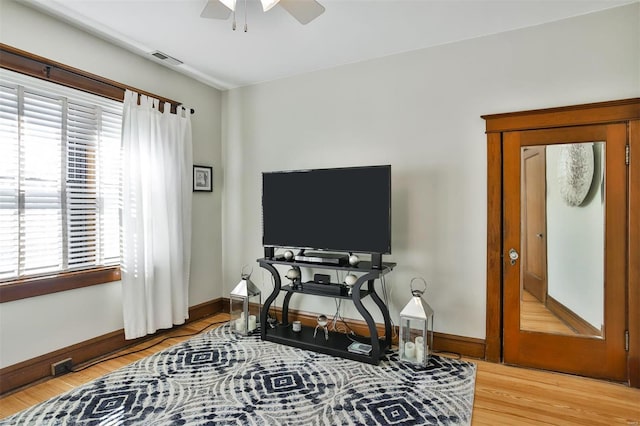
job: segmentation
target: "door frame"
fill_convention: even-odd
[[[572,106],[481,116],[486,122],[487,148],[487,259],[485,360],[495,362],[502,362],[503,332],[503,257],[504,249],[502,245],[503,227],[503,153],[502,148],[503,132],[512,131],[559,128],[570,126],[623,122],[627,124],[627,140],[630,152],[636,153],[637,159],[630,160],[627,170],[629,193],[627,233],[628,240],[627,265],[627,327],[629,335],[629,347],[627,359],[628,380],[630,386],[640,388],[640,98],[629,99]]]
[[[523,239],[520,249],[520,256],[523,269],[521,279],[522,289],[528,291],[545,306],[547,306],[548,287],[547,276],[547,228],[546,207],[547,203],[546,196],[546,151],[543,146],[535,145],[531,145],[526,147],[522,153],[521,161],[522,183],[522,190],[521,199],[523,219]],[[530,281],[531,283],[529,265],[531,241],[529,232],[530,216],[535,216],[535,213],[539,214],[543,219],[542,227],[538,228],[537,242],[542,248],[534,254],[539,256],[542,277],[536,277],[541,284],[539,289],[539,294],[533,294],[533,289],[527,288]],[[544,182],[543,191],[539,192],[532,190],[540,196],[537,200],[540,204],[536,212],[532,212],[529,206],[529,195],[531,188],[528,181],[526,171],[528,167],[528,160],[537,157],[536,161],[541,162],[542,174],[536,177],[534,183]]]

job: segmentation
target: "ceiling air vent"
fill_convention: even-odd
[[[152,57],[153,56],[171,65],[179,65],[183,64],[183,62],[159,51],[156,51],[152,53]]]

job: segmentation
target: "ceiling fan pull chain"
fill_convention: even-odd
[[[236,29],[236,22],[235,11],[234,9],[233,13],[232,30],[235,31]]]
[[[246,33],[248,29],[247,24],[247,0],[245,0],[245,8],[244,13],[245,11],[245,17],[244,32]]]

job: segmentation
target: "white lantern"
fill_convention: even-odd
[[[426,290],[427,284],[423,278],[416,277],[411,280],[410,286],[413,297],[400,313],[399,350],[399,357],[401,361],[407,362],[426,367],[433,349],[433,321],[434,311],[421,297]],[[415,280],[421,280],[424,284],[424,289],[420,290],[414,289],[413,285]]]
[[[247,274],[243,272],[241,274],[241,280],[230,293],[230,325],[233,332],[239,335],[246,336],[259,329],[260,325],[259,323],[261,308],[261,291],[250,279],[251,272]]]

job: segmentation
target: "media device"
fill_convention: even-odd
[[[304,250],[311,250],[371,254],[373,268],[382,268],[382,254],[391,254],[391,165],[386,165],[268,172],[263,173],[262,203],[263,215],[263,243],[266,257],[273,258],[275,247],[283,247],[301,249],[300,256],[305,256]],[[348,255],[340,258],[339,262],[348,262]],[[309,253],[314,257],[325,258],[324,253],[320,256],[315,253]]]
[[[323,284],[330,284],[330,275],[326,274],[315,273],[314,276],[314,280],[312,280],[316,283]]]
[[[302,291],[312,291],[317,294],[321,294],[329,296],[342,296],[346,295],[347,291],[343,286],[335,284],[323,284],[312,281],[308,281],[301,284]]]
[[[306,262],[318,263],[322,263],[334,265],[345,265],[348,261],[348,255],[344,254],[334,253],[310,252],[305,252],[295,255],[294,259],[297,261]]]
[[[348,347],[348,351],[359,354],[368,355],[369,355],[372,349],[371,345],[358,342],[354,342]]]

